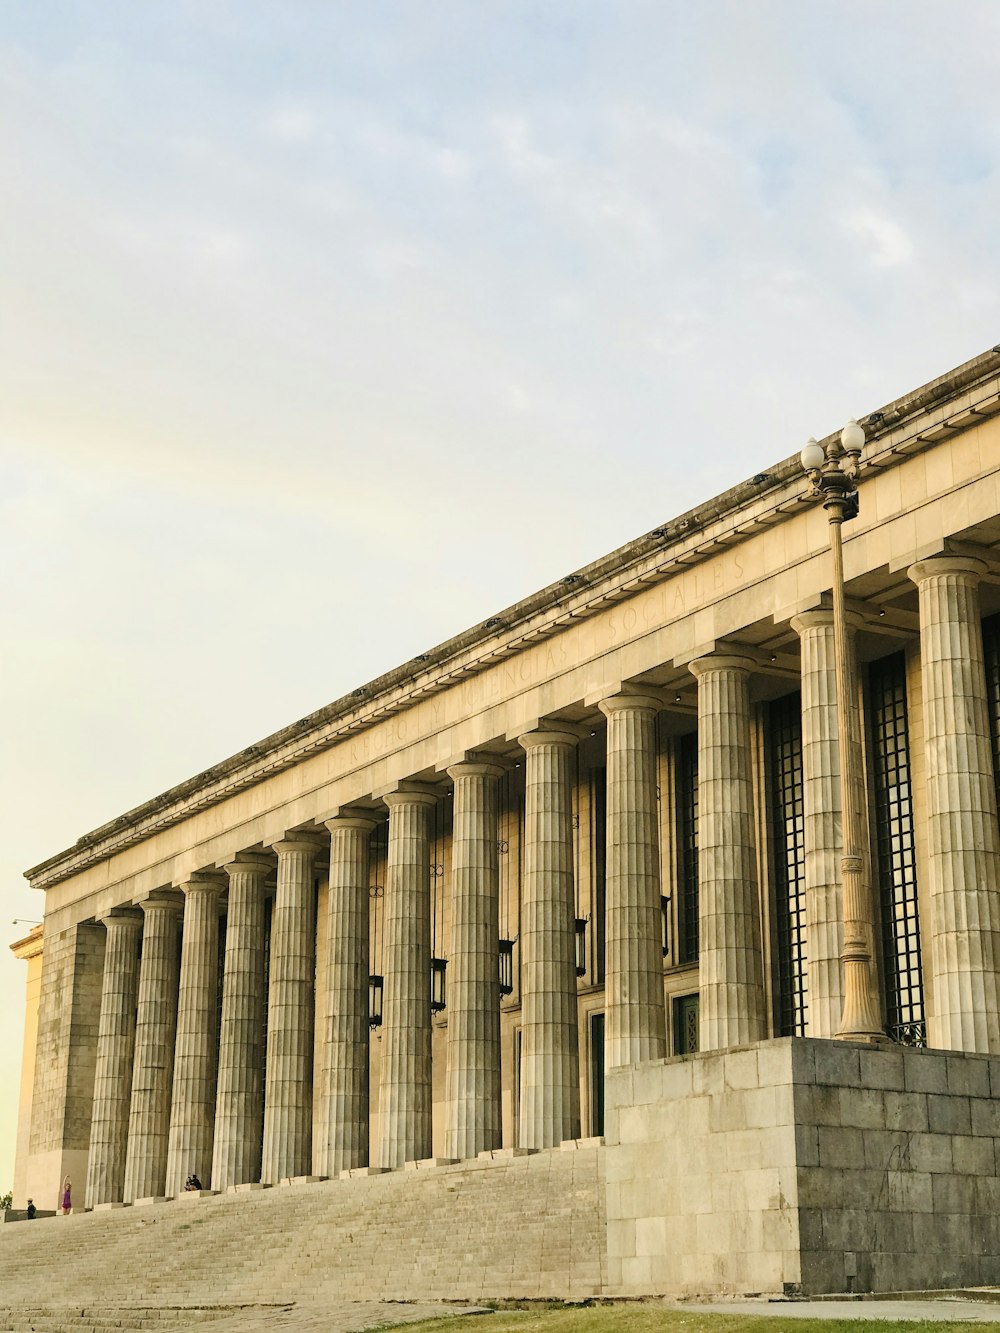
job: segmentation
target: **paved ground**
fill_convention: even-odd
[[[205,1333],[261,1333],[274,1331],[281,1333],[362,1333],[366,1330],[448,1316],[481,1313],[484,1308],[470,1305],[422,1303],[370,1302],[325,1302],[312,1306],[305,1302],[285,1307],[248,1307],[231,1316],[203,1325]]]
[[[724,1314],[749,1314],[763,1316],[777,1320],[784,1318],[803,1318],[882,1321],[898,1320],[982,1323],[1000,1324],[1000,1304],[963,1299],[940,1298],[936,1299],[866,1300],[842,1300],[773,1302],[748,1300],[711,1304],[697,1304],[700,1311]],[[691,1309],[691,1305],[669,1303],[671,1309]]]

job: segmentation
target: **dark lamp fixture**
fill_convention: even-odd
[[[510,995],[513,991],[513,953],[514,941],[507,939],[499,939],[499,987],[501,996]]]
[[[661,896],[660,900],[661,908],[661,933],[662,937],[661,942],[662,954],[665,958],[668,955],[670,947],[670,912],[671,896]]]
[[[382,975],[370,974],[369,979],[369,1024],[372,1030],[382,1025],[383,979]]]
[[[585,976],[587,969],[587,957],[586,930],[589,918],[577,918],[575,922],[576,954],[576,973],[578,977]]]
[[[447,959],[433,957],[431,961],[430,986],[431,1011],[435,1013],[442,1011],[446,1006],[445,993],[445,975],[447,964]]]

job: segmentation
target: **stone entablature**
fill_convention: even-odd
[[[79,839],[77,844],[26,872],[33,886],[47,889],[134,844],[222,802],[447,690],[656,585],[709,563],[702,593],[695,578],[689,592],[679,585],[666,615],[683,613],[753,580],[737,560],[729,571],[715,562],[718,555],[805,510],[813,520],[806,545],[811,554],[825,555],[825,531],[808,499],[796,456],[751,480],[505,610],[407,664],[375,680]],[[1000,412],[999,354],[993,350],[868,416],[869,443],[862,469],[864,478],[877,477]],[[869,526],[888,518],[895,486],[875,486]],[[912,558],[936,550],[932,533],[923,543],[913,533]],[[631,641],[630,627],[622,623],[610,636],[623,644]],[[916,484],[916,498],[934,493],[932,477]],[[779,616],[801,600],[790,586],[788,603],[774,609]]]

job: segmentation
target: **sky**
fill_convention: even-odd
[[[22,872],[118,814],[799,449],[800,445],[934,378],[999,341],[1000,6],[984,0],[472,0],[36,0],[0,0],[0,788],[0,943],[19,938],[44,907]],[[12,1180],[25,965],[0,949],[0,1195]]]

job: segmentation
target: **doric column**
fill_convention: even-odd
[[[465,1159],[501,1146],[500,1085],[499,900],[497,786],[503,767],[486,761],[466,760],[447,769],[454,782],[451,878],[451,926],[449,954],[445,1157]]]
[[[384,1168],[401,1168],[406,1161],[430,1158],[432,1151],[432,1093],[430,979],[430,813],[438,798],[434,792],[405,787],[383,797],[389,809],[389,839],[384,900],[384,979],[378,1165]]]
[[[841,957],[843,946],[843,909],[840,860],[843,854],[841,789],[839,765],[835,641],[832,610],[809,611],[793,618],[791,624],[801,639],[801,706],[805,861],[804,868],[808,1007],[807,1036],[835,1038],[840,1026],[844,997]],[[852,768],[857,785],[856,810],[863,813],[867,807],[859,714],[856,709],[849,714],[850,743],[854,756]],[[849,612],[847,618],[847,691],[850,698],[859,696],[854,634],[862,618]],[[870,856],[866,836],[860,853],[867,862]],[[862,835],[867,826],[862,813]]]
[[[328,959],[325,983],[325,1011],[320,1078],[320,1123],[317,1127],[314,1160],[318,1174],[335,1177],[343,1170],[369,1165],[369,1038],[369,842],[376,820],[359,815],[339,815],[325,822],[330,834],[330,863],[328,905]]]
[[[165,1195],[165,1187],[176,1032],[179,973],[179,913],[184,899],[178,893],[165,893],[141,902],[144,919],[138,991],[136,1029],[125,1178],[124,1201]]]
[[[265,1006],[265,881],[273,866],[266,857],[244,854],[225,867],[229,880],[220,1029],[214,1143],[212,1158],[212,1188],[222,1192],[232,1185],[259,1181],[261,1172]]]
[[[658,830],[655,723],[660,702],[654,697],[621,694],[599,703],[607,721],[606,903],[606,1007],[605,1064],[609,1068],[667,1056],[663,969],[661,891]]]
[[[312,1092],[315,986],[315,913],[314,860],[323,842],[317,835],[292,834],[273,846],[278,858],[277,890],[273,910],[271,931],[262,1181],[273,1184],[283,1179],[312,1173]]]
[[[139,965],[139,947],[143,917],[140,910],[119,910],[103,918],[106,936],[97,1057],[86,1188],[86,1207],[122,1202],[123,1198],[135,1037]]]
[[[924,714],[933,990],[928,1036],[930,1046],[990,1054],[1000,1050],[1000,849],[980,615],[978,584],[986,566],[973,558],[941,557],[920,562],[907,571],[919,590],[923,710]]]
[[[218,1035],[219,901],[225,880],[220,874],[197,875],[182,886],[185,896],[173,1082],[165,1191],[170,1195],[182,1193],[187,1175],[195,1174],[206,1188],[211,1177],[217,1074]]]
[[[722,1049],[759,1040],[767,1036],[755,848],[748,675],[755,664],[748,658],[720,654],[698,659],[689,665],[698,682],[699,770],[699,827],[700,1041],[702,1050]]]
[[[518,742],[526,751],[525,813],[521,927],[522,1021],[520,1147],[543,1149],[580,1135],[580,1121],[577,986],[575,963],[575,894],[573,848],[571,759],[578,740],[575,734],[555,726],[520,736]]]

